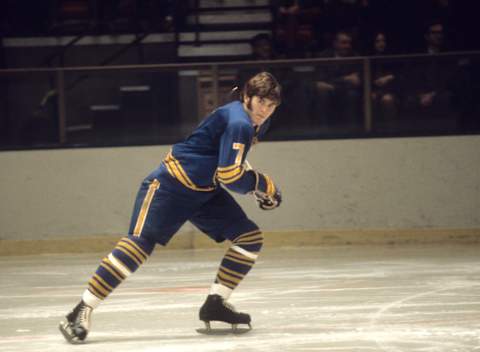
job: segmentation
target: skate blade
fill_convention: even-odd
[[[209,323],[205,323],[206,327],[197,329],[196,330],[198,333],[208,335],[214,335],[218,336],[227,335],[241,335],[247,333],[253,329],[249,323],[247,327],[238,327],[238,325],[233,325],[229,328],[212,328]]]
[[[201,334],[215,336],[236,335],[241,335],[247,333],[252,330],[249,328],[241,328],[231,329],[231,328],[213,329],[200,328],[195,330]]]
[[[79,337],[72,336],[67,330],[69,330],[70,329],[68,325],[68,323],[61,322],[58,327],[60,331],[64,337],[67,341],[68,342],[72,344],[84,344],[85,342],[85,340],[81,340],[77,338]]]

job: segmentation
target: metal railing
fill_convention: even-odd
[[[434,55],[423,54],[411,55],[399,55],[368,57],[367,56],[344,58],[330,58],[260,61],[245,61],[201,63],[129,65],[44,68],[12,69],[0,70],[0,85],[3,78],[7,78],[11,80],[17,77],[23,77],[34,74],[54,75],[56,84],[55,93],[57,100],[58,132],[58,142],[60,146],[68,145],[67,128],[68,121],[66,95],[69,86],[66,82],[65,76],[71,74],[85,74],[94,75],[98,73],[133,73],[146,72],[150,73],[163,72],[176,72],[194,70],[201,70],[203,75],[210,75],[213,105],[218,105],[221,100],[219,94],[219,84],[221,72],[231,69],[262,69],[266,67],[273,69],[280,68],[285,69],[302,66],[314,66],[317,70],[321,70],[323,66],[331,64],[344,65],[356,65],[361,66],[363,98],[363,129],[365,133],[371,132],[373,124],[372,105],[372,65],[377,62],[403,63],[415,60],[427,61],[433,59],[460,59],[465,58],[476,63],[480,57],[480,52],[457,52],[453,53],[445,53]]]

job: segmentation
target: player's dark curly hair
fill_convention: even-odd
[[[244,85],[243,89],[240,93],[240,99],[243,103],[247,97],[252,98],[250,97],[256,96],[269,99],[276,103],[276,105],[280,105],[281,101],[281,86],[273,75],[267,72],[260,72],[254,76],[249,79]]]

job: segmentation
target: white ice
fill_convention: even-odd
[[[233,294],[231,301],[238,309],[252,314],[253,329],[249,334],[238,336],[207,336],[196,334],[195,329],[202,326],[197,316],[225,250],[169,251],[160,248],[138,272],[121,285],[94,313],[92,330],[86,344],[77,346],[67,344],[57,329],[58,322],[77,303],[91,274],[96,268],[103,254],[79,255],[47,255],[16,257],[0,257],[0,352],[65,351],[97,351],[234,352],[262,351],[417,352],[480,352],[480,246],[404,246],[361,246],[267,249],[261,255],[255,267]]]

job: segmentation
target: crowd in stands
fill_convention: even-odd
[[[374,52],[375,35],[380,31],[389,39],[389,53],[404,53],[427,52],[423,38],[427,28],[432,21],[443,24],[444,45],[441,50],[472,50],[480,48],[476,39],[475,28],[475,18],[471,2],[459,0],[424,0],[420,1],[410,0],[395,1],[377,0],[272,0],[275,17],[275,27],[273,36],[277,53],[281,57],[315,57],[324,50],[329,48],[337,32],[341,30],[349,31],[352,41],[352,48],[354,53],[368,55]]]
[[[388,53],[402,53],[425,52],[423,36],[427,23],[435,20],[443,25],[444,46],[441,50],[468,50],[479,49],[475,26],[476,20],[472,1],[460,0],[270,0],[270,6],[273,17],[272,39],[273,47],[272,57],[293,58],[318,57],[325,50],[330,48],[336,33],[341,30],[348,31],[351,37],[353,53],[368,55],[374,52],[375,35],[380,31],[388,38]],[[188,0],[177,1],[171,0],[49,0],[45,1],[23,0],[6,0],[1,4],[0,19],[0,33],[4,36],[36,36],[57,35],[71,31],[81,34],[82,28],[91,34],[108,34],[141,30],[151,32],[180,31],[184,30],[186,14],[193,11],[200,1]],[[228,4],[228,0],[217,0],[223,5]]]
[[[318,66],[301,81],[291,82],[286,78],[286,88],[294,98],[290,114],[301,105],[305,110],[304,114],[316,122],[320,118],[328,125],[346,122],[361,125],[363,116],[364,72],[361,63],[354,64],[347,60],[368,55],[371,59],[371,100],[376,122],[396,120],[403,111],[411,116],[440,118],[444,115],[457,115],[459,122],[468,124],[479,123],[472,111],[476,105],[474,95],[477,64],[466,58],[446,58],[436,54],[452,52],[476,50],[480,49],[470,3],[459,0],[392,1],[376,0],[273,0],[276,18],[273,35],[261,34],[251,39],[253,60],[301,58],[343,58],[343,61],[334,61]],[[391,54],[431,54],[417,59],[388,60]]]
[[[478,126],[479,122],[472,110],[475,104],[475,76],[479,66],[467,56],[442,56],[437,54],[448,52],[446,26],[442,19],[433,19],[424,24],[424,29],[416,35],[424,41],[422,47],[413,53],[426,54],[411,58],[405,56],[398,60],[389,59],[389,55],[395,52],[391,47],[389,32],[384,30],[372,30],[368,47],[363,49],[355,42],[359,40],[354,29],[339,29],[331,36],[331,45],[313,52],[285,46],[286,50],[292,49],[296,57],[301,53],[313,58],[340,59],[321,63],[302,80],[285,78],[285,70],[272,69],[282,76],[287,90],[293,98],[290,114],[300,107],[305,110],[303,115],[310,116],[313,123],[317,123],[320,117],[325,125],[348,123],[361,126],[363,118],[364,70],[361,61],[355,61],[356,57],[369,56],[371,64],[370,80],[372,105],[376,123],[389,122],[399,119],[399,112],[406,112],[410,116],[439,118],[457,116],[459,123],[469,125],[473,123]],[[273,39],[266,34],[260,34],[251,39],[253,60],[270,60],[290,57],[276,53],[278,47]],[[300,73],[294,72],[291,77],[298,77]]]
[[[364,69],[359,62],[349,63],[348,59],[363,56],[371,57],[371,100],[375,121],[397,119],[402,111],[420,112],[422,116],[438,116],[455,112],[462,118],[473,116],[472,111],[478,108],[478,64],[466,58],[445,59],[438,53],[480,50],[473,1],[461,0],[270,0],[273,19],[272,34],[263,33],[251,38],[252,53],[248,60],[267,60],[305,58],[346,59],[315,67],[312,72],[293,72],[289,69],[273,70],[292,98],[281,109],[292,110],[284,115],[289,117],[292,113],[308,116],[316,123],[320,117],[327,124],[347,121],[362,125],[365,85]],[[47,7],[43,1],[6,0],[3,5],[0,31],[24,36],[37,28],[40,33],[57,33],[67,26],[85,22],[99,34],[120,32],[131,29],[155,32],[181,31],[185,22],[185,14],[199,1],[149,0],[50,0]],[[425,59],[393,61],[384,59],[393,54],[416,54],[431,54]],[[243,72],[243,77],[247,77],[251,72]]]

